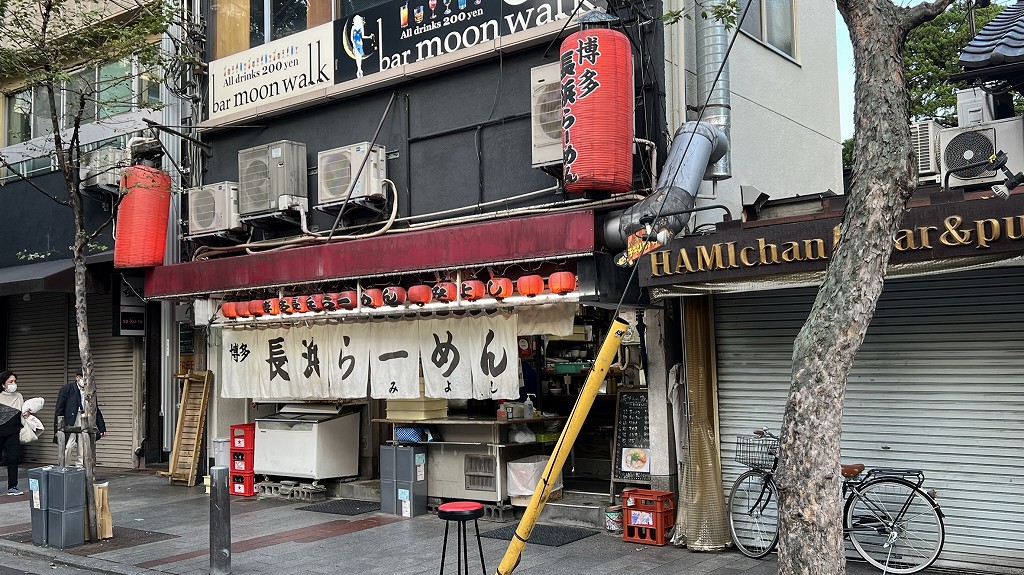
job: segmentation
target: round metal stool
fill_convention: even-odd
[[[484,513],[484,508],[481,503],[460,501],[447,503],[439,505],[437,516],[446,521],[444,542],[441,559],[440,574],[443,575],[446,556],[449,522],[456,521],[457,543],[456,551],[457,559],[457,574],[469,575],[468,544],[466,525],[469,520],[473,520],[475,529],[483,575],[487,575],[485,566],[479,529],[477,521]],[[463,565],[465,565],[465,570],[463,573]]]

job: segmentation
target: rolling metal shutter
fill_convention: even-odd
[[[43,397],[46,403],[38,416],[46,428],[39,440],[23,447],[22,463],[52,464],[57,462],[56,447],[52,442],[52,426],[55,404],[59,390],[65,381],[65,367],[68,302],[66,294],[44,293],[32,293],[26,301],[21,295],[7,298],[9,304],[8,351],[7,366],[18,375],[18,390],[24,398]]]
[[[1024,560],[1024,492],[1020,488],[1024,464],[1024,270],[1007,268],[888,282],[848,382],[843,430],[842,457],[844,462],[862,462],[869,467],[921,468],[926,474],[925,489],[935,489],[946,517],[947,540],[936,566],[1018,573]],[[719,406],[724,481],[727,490],[743,467],[733,461],[735,436],[763,426],[780,427],[790,379],[792,343],[811,307],[815,293],[811,288],[715,296],[715,319]]]
[[[140,394],[138,390],[136,373],[135,338],[113,335],[112,330],[112,300],[109,294],[88,296],[89,334],[92,351],[95,381],[99,407],[103,414],[108,434],[97,444],[97,466],[130,468],[134,466],[134,447],[137,443],[135,424],[139,419]],[[69,338],[67,379],[73,379],[75,370],[81,365],[74,312],[72,308],[67,317]]]

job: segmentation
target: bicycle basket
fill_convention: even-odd
[[[737,436],[735,457],[736,461],[752,468],[763,469],[771,469],[778,451],[779,444],[778,440],[765,437],[747,436]]]

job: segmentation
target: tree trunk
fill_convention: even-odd
[[[842,519],[840,452],[844,395],[848,376],[882,292],[886,268],[893,246],[893,236],[903,220],[905,205],[916,186],[916,170],[909,134],[908,98],[904,79],[903,44],[909,30],[940,13],[952,0],[921,4],[901,9],[888,0],[836,0],[850,31],[855,61],[855,155],[852,180],[838,244],[808,318],[794,342],[791,388],[782,426],[779,471],[776,477],[779,489],[779,575],[811,573],[818,575],[843,575],[845,571]]]

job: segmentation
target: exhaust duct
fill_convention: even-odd
[[[728,140],[730,135],[731,124],[730,74],[727,59],[729,44],[729,31],[724,22],[709,17],[695,19],[695,25],[697,93],[701,103],[707,102],[701,119],[720,129]],[[731,156],[727,151],[708,172],[707,179],[716,181],[731,178]],[[709,5],[724,5],[728,0],[710,0]]]

